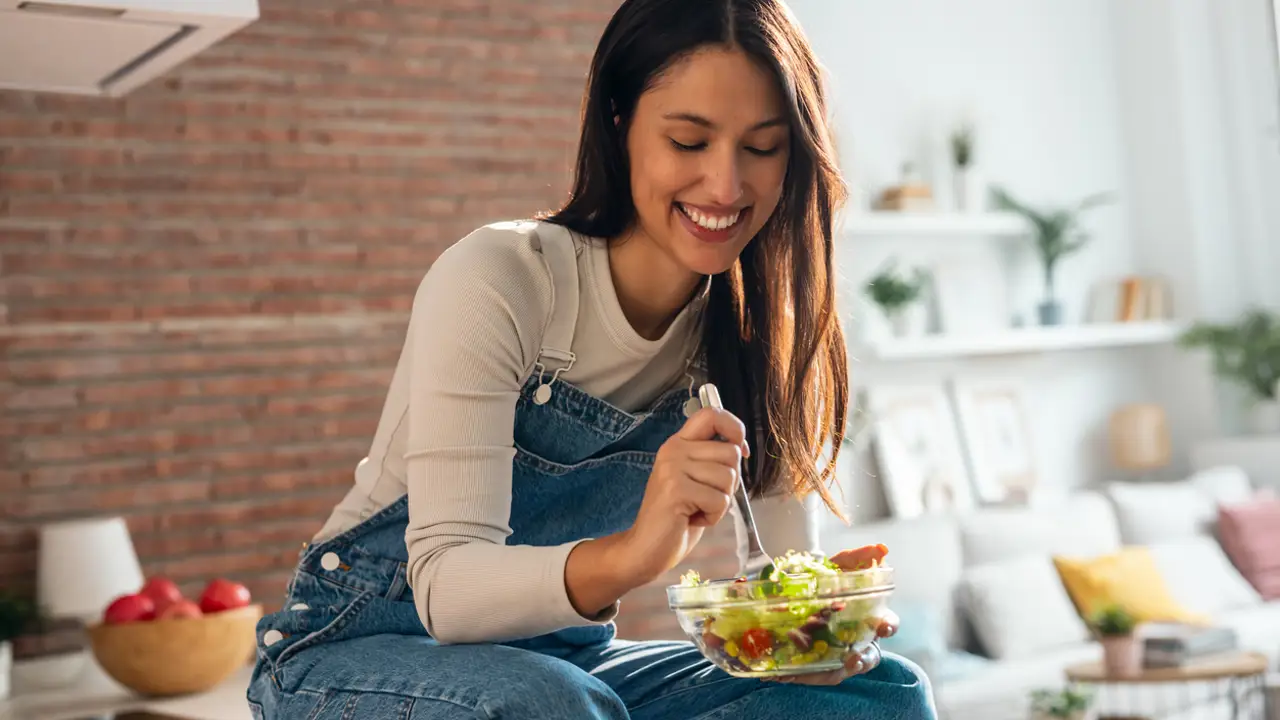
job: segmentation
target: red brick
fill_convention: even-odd
[[[25,493],[0,498],[0,513],[10,517],[46,518],[81,515],[97,512],[112,514],[137,508],[208,500],[211,492],[208,481],[201,480],[187,481],[166,480],[162,482],[115,487],[70,493],[64,492]]]
[[[31,591],[36,527],[49,518],[91,513],[126,516],[146,571],[175,573],[185,592],[195,594],[216,573],[244,581],[269,611],[278,608],[301,542],[313,534],[351,484],[354,467],[367,452],[397,357],[415,287],[441,251],[482,224],[549,210],[564,198],[574,157],[581,92],[593,45],[618,0],[434,0],[269,0],[258,21],[123,99],[0,91],[0,261],[6,289],[0,324],[16,330],[0,335],[0,504],[0,586]],[[679,569],[626,600],[623,622],[631,636],[669,636],[673,624],[661,588]],[[686,564],[727,574],[733,550],[719,534],[706,538]],[[22,644],[22,652],[40,653],[84,638],[57,632]]]

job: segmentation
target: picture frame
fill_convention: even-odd
[[[951,398],[944,384],[905,384],[901,385],[875,385],[864,388],[863,397],[873,428],[872,446],[890,513],[896,518],[911,518],[925,515],[962,513],[976,506],[968,471],[965,463]]]
[[[1037,483],[1036,449],[1027,409],[1025,389],[1018,381],[957,379],[951,381],[951,392],[954,399],[960,432],[976,494],[981,503],[989,505],[1027,505]]]

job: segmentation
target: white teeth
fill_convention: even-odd
[[[731,226],[737,222],[741,215],[741,210],[730,216],[717,217],[706,215],[694,208],[681,204],[680,207],[696,224],[707,229],[714,230],[722,230]]]

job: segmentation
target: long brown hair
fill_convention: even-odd
[[[705,45],[736,47],[770,69],[781,89],[792,129],[789,165],[779,206],[729,270],[712,278],[702,340],[709,380],[717,385],[726,407],[745,423],[753,446],[744,479],[754,496],[786,489],[800,496],[816,490],[835,514],[845,517],[828,490],[844,435],[849,395],[846,347],[835,305],[833,262],[834,213],[847,196],[827,123],[827,106],[821,69],[794,17],[781,0],[626,0],[616,12],[599,41],[588,76],[574,186],[565,206],[547,219],[590,237],[617,238],[635,222],[625,138],[640,95],[672,64]]]

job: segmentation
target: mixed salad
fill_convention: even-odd
[[[874,591],[886,583],[887,573],[859,572],[884,567],[885,545],[875,545],[841,552],[829,558],[794,551],[778,558],[757,577],[706,582],[694,570],[681,577],[680,603],[674,605],[703,654],[728,671],[747,674],[780,674],[840,668],[844,660],[874,638],[887,594]]]

